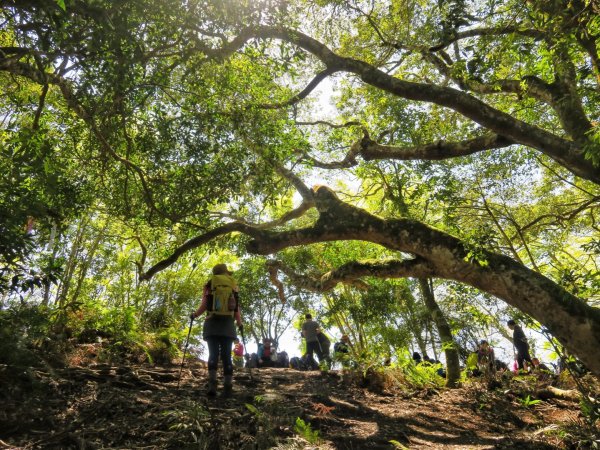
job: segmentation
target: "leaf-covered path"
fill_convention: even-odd
[[[198,362],[189,362],[183,370],[179,390],[178,385],[179,367],[123,366],[97,364],[53,370],[19,370],[6,366],[0,367],[1,394],[0,429],[0,448],[29,449],[279,449],[388,449],[399,448],[422,449],[545,449],[560,447],[555,433],[545,432],[576,418],[579,414],[576,402],[553,400],[526,407],[520,403],[518,395],[510,390],[489,392],[484,385],[474,384],[462,389],[407,391],[391,384],[365,386],[364,380],[335,371],[328,373],[294,371],[290,369],[244,369],[236,371],[234,392],[231,398],[217,397],[211,400],[204,395],[205,368]]]

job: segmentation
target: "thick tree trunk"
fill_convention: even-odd
[[[451,329],[444,315],[436,301],[429,279],[419,278],[419,285],[426,306],[429,311],[436,326],[441,340],[443,349],[446,359],[446,385],[449,387],[458,387],[460,379],[460,363],[459,356],[456,344],[452,335]]]

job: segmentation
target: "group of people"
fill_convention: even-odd
[[[222,363],[224,379],[223,384],[223,394],[227,396],[232,392],[234,367],[293,367],[286,352],[278,352],[273,342],[267,338],[259,345],[256,353],[249,355],[245,352],[244,344],[237,338],[236,325],[243,338],[243,325],[239,305],[239,292],[237,284],[226,264],[217,264],[212,269],[212,275],[204,286],[200,306],[190,316],[192,321],[206,312],[203,329],[203,339],[207,342],[208,352],[208,384],[207,395],[212,396],[216,395],[218,385],[217,372],[219,361]],[[303,358],[305,368],[317,368],[321,365],[331,366],[330,348],[331,342],[310,314],[306,314],[301,333],[306,342],[306,352]],[[334,356],[345,364],[350,347],[349,337],[345,335],[334,347]],[[319,361],[318,365],[314,358],[315,353]]]
[[[344,335],[334,346],[333,359],[330,354],[331,342],[310,314],[306,314],[301,333],[306,343],[306,351],[302,358],[295,357],[288,361],[287,352],[278,352],[273,342],[269,339],[264,339],[257,352],[249,356],[245,351],[244,346],[237,337],[236,325],[243,338],[243,326],[239,306],[238,286],[226,264],[216,264],[212,270],[212,275],[203,288],[202,300],[197,310],[190,315],[192,321],[206,312],[203,329],[203,339],[207,342],[208,352],[208,396],[216,395],[218,385],[217,376],[218,362],[222,362],[224,379],[223,384],[223,395],[230,395],[232,391],[234,367],[288,367],[304,370],[317,369],[321,367],[331,368],[333,361],[340,361],[343,367],[348,367],[353,364],[350,359],[351,344],[348,336]],[[515,350],[517,371],[550,371],[536,358],[532,358],[529,351],[529,345],[523,329],[513,320],[508,320],[507,325],[513,332],[512,339]],[[482,340],[467,362],[474,367],[473,374],[493,374],[498,370],[508,369],[507,365],[496,359],[493,349],[486,340]],[[412,357],[416,364],[436,364],[440,361],[433,361],[415,352]],[[446,376],[442,368],[437,372],[441,376]]]
[[[442,363],[438,360],[431,358],[426,354],[422,355],[418,352],[414,352],[412,355],[412,359],[414,363],[418,366],[435,366],[436,372],[440,377],[445,378],[446,376],[446,372],[441,364]]]
[[[467,361],[467,366],[473,376],[492,376],[498,371],[504,372],[511,370],[515,373],[525,373],[548,374],[552,372],[545,364],[541,363],[539,359],[531,357],[529,344],[523,329],[512,319],[507,322],[507,326],[512,332],[512,341],[515,352],[515,360],[513,368],[496,358],[494,351],[487,340],[481,340],[475,352],[471,354]]]
[[[258,344],[256,353],[248,354],[245,355],[246,362],[245,367],[251,368],[274,367],[288,367],[289,363],[288,353],[285,351],[278,352],[276,343],[272,340],[268,338],[264,338],[262,342]]]

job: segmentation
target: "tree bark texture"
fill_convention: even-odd
[[[419,286],[426,306],[429,311],[438,331],[446,359],[446,385],[449,387],[457,387],[460,380],[460,365],[459,356],[456,344],[452,335],[451,329],[445,316],[436,301],[432,287],[428,279],[422,278],[418,278]]]

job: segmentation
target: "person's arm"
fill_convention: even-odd
[[[208,285],[205,285],[203,291],[203,295],[201,303],[198,309],[193,313],[191,314],[195,317],[197,317],[204,313],[207,309],[208,303],[208,299],[209,289]]]

